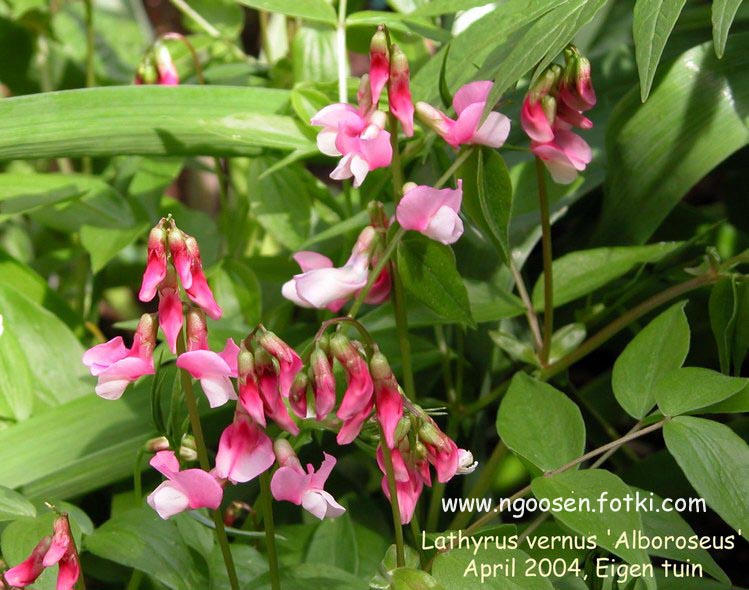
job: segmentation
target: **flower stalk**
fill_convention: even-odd
[[[277,550],[275,542],[275,529],[273,515],[271,485],[271,480],[268,470],[261,474],[259,479],[262,498],[263,520],[266,538],[266,545],[268,556],[269,569],[272,590],[281,590]]]

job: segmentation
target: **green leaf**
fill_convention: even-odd
[[[624,482],[611,472],[599,469],[588,469],[578,471],[568,471],[549,477],[537,477],[531,483],[533,493],[538,499],[545,498],[552,502],[558,497],[562,501],[574,498],[576,507],[581,506],[581,501],[587,501],[590,507],[596,509],[564,510],[554,512],[554,518],[576,532],[586,536],[595,536],[597,544],[632,564],[649,564],[649,557],[645,551],[627,544],[617,544],[618,539],[623,535],[630,536],[643,528],[640,515],[637,511],[611,510],[610,500],[623,502],[631,494],[631,490]],[[643,578],[648,589],[655,590],[655,582],[653,578]],[[599,498],[605,498],[603,504],[599,504]]]
[[[334,566],[349,572],[356,573],[359,566],[359,548],[356,541],[352,520],[347,512],[334,520],[325,520],[318,525],[310,540],[304,561],[311,564],[322,564]]]
[[[444,29],[432,23],[430,19],[410,14],[400,14],[391,12],[373,11],[359,11],[348,16],[346,22],[347,28],[362,27],[372,27],[384,24],[393,32],[399,33],[407,37],[413,37],[417,35],[421,37],[445,43],[450,41],[451,37],[450,33]]]
[[[743,281],[734,276],[722,278],[713,286],[709,302],[709,311],[711,327],[717,343],[721,372],[728,374],[731,370],[731,365],[737,375],[740,371],[749,349],[749,282]]]
[[[684,310],[686,302],[681,302],[672,306],[654,319],[632,339],[615,362],[612,375],[612,388],[617,401],[631,416],[639,420],[649,413],[656,403],[654,390],[657,380],[669,372],[681,367],[688,353],[690,345],[690,330]]]
[[[598,248],[573,252],[553,261],[552,270],[554,281],[554,306],[557,307],[584,296],[629,272],[637,265],[656,262],[680,246],[679,242],[668,242],[636,247]],[[542,274],[533,288],[532,299],[535,308],[541,310],[544,305],[544,286]]]
[[[723,56],[725,49],[729,31],[742,0],[714,0],[712,4],[712,15],[713,39],[716,55],[720,58]]]
[[[496,150],[484,149],[476,149],[461,167],[461,176],[463,180],[463,210],[477,224],[484,234],[495,246],[502,260],[506,263],[510,257],[508,230],[512,208],[512,185],[507,167],[503,159]]]
[[[222,322],[235,324],[239,321],[253,327],[261,321],[261,292],[260,283],[249,265],[243,261],[232,259],[225,259],[221,264],[221,268],[211,276],[214,295],[223,311]]]
[[[26,420],[31,415],[34,402],[35,388],[30,364],[14,333],[20,326],[9,326],[4,328],[0,337],[0,416],[18,421]]]
[[[390,586],[392,590],[445,590],[445,587],[436,580],[429,574],[419,569],[415,568],[402,567],[396,569],[391,572],[391,584]]]
[[[337,80],[336,31],[327,26],[315,25],[301,26],[296,32],[292,42],[292,59],[294,78],[295,82],[311,81],[316,82],[328,82]]]
[[[524,565],[530,556],[522,551],[514,549],[496,549],[490,546],[488,551],[482,550],[475,554],[472,549],[456,548],[448,552],[439,552],[434,559],[432,574],[436,580],[450,590],[474,590],[479,587],[491,590],[552,590],[553,586],[547,578],[541,577],[525,576]],[[502,565],[515,562],[515,571],[507,571],[511,568],[495,569],[494,564]],[[482,579],[482,574],[488,576]]]
[[[466,287],[472,315],[476,323],[495,322],[499,320],[514,317],[523,314],[525,309],[518,297],[491,282],[466,279],[464,282]]]
[[[451,14],[456,12],[487,5],[487,0],[431,0],[421,6],[409,14],[423,16],[437,16],[445,14]]]
[[[103,269],[118,253],[131,244],[139,237],[147,232],[149,228],[149,223],[143,223],[130,228],[121,229],[105,228],[86,225],[81,227],[80,235],[81,243],[90,255],[92,272],[96,273]]]
[[[15,382],[19,386],[26,382],[32,388],[14,393],[22,419],[29,416],[31,407],[35,410],[49,407],[53,407],[86,394],[90,390],[91,381],[81,361],[84,350],[70,330],[53,314],[11,287],[0,284],[0,308],[3,316],[4,330],[12,335],[5,347],[16,356],[22,353],[30,373],[30,378]],[[20,396],[25,396],[27,402],[20,402]],[[15,338],[15,345],[10,342]],[[19,371],[24,370],[19,364]],[[27,405],[30,400],[33,406]]]
[[[643,524],[643,531],[650,540],[661,539],[667,536],[680,537],[686,539],[693,537],[695,533],[687,522],[675,511],[658,510],[654,511],[646,510],[640,512]],[[699,547],[695,549],[681,548],[671,545],[658,543],[662,546],[657,549],[651,548],[658,545],[653,544],[648,551],[650,555],[679,561],[696,563],[702,566],[706,572],[716,579],[730,586],[730,581],[726,574],[704,548]],[[658,495],[643,490],[633,489],[633,492],[638,493],[643,497],[651,497],[656,506],[663,505],[663,500]]]
[[[667,41],[687,0],[637,0],[634,10],[633,31],[636,53],[636,59],[640,78],[641,98],[643,102],[648,98],[658,64]]]
[[[667,448],[677,462],[692,486],[714,511],[718,513],[724,521],[741,533],[744,538],[749,538],[749,448],[744,440],[725,425],[700,418],[680,416],[666,423],[664,427],[664,436]]]
[[[676,369],[662,376],[657,380],[653,389],[653,393],[660,409],[667,416],[676,416],[693,410],[697,410],[722,401],[744,389],[749,383],[748,379],[729,377],[708,369],[695,367],[685,367]]]
[[[567,396],[550,385],[536,380],[524,373],[518,372],[514,377],[507,392],[502,401],[497,416],[497,430],[502,441],[512,450],[529,461],[544,472],[556,469],[575,459],[583,454],[585,447],[585,424],[579,409]],[[547,435],[553,432],[554,436]]]
[[[369,585],[371,590],[391,590],[391,586],[383,574],[391,574],[397,567],[397,550],[395,545],[389,545],[384,556],[379,565],[377,572],[371,579]],[[404,557],[405,567],[410,568],[418,568],[420,564],[419,554],[409,546],[405,544],[404,549]]]
[[[682,54],[669,69],[646,103],[642,104],[634,89],[618,104],[610,120],[606,140],[608,171],[600,224],[595,235],[596,242],[603,244],[645,243],[670,211],[701,178],[730,155],[747,144],[749,133],[746,126],[749,109],[749,78],[745,75],[749,62],[749,33],[737,35],[721,61],[716,58],[711,43],[702,44]]]
[[[398,269],[405,287],[413,297],[441,316],[452,321],[473,325],[469,302],[465,286],[456,266],[455,256],[449,247],[413,232],[402,240],[397,249]]]
[[[337,21],[336,14],[331,5],[324,0],[237,0],[239,3],[249,7],[268,12],[275,12],[312,21],[322,22],[328,24],[335,25]]]
[[[263,147],[286,150],[312,148],[312,143],[300,130],[290,117],[275,114],[288,99],[288,92],[258,88],[184,85],[172,87],[154,86],[111,87],[55,92],[11,98],[3,101],[0,111],[0,159],[128,155],[245,155]]]
[[[97,556],[144,572],[172,590],[183,590],[187,588],[207,588],[209,583],[199,568],[186,544],[181,540],[176,523],[170,520],[162,520],[149,506],[121,513],[105,523],[92,534],[85,539],[85,549]]]
[[[66,498],[78,496],[132,475],[137,449],[154,433],[150,421],[150,406],[148,401],[151,379],[145,379],[117,401],[105,401],[94,394],[92,385],[88,395],[47,411],[28,420],[0,431],[0,481],[9,487],[21,490],[28,498]]]
[[[7,487],[0,486],[0,521],[4,521],[13,520],[18,517],[32,517],[36,516],[36,509],[32,503],[19,493]]]

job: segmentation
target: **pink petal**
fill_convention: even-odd
[[[316,113],[310,121],[311,125],[335,129],[342,123],[355,126],[359,125],[362,130],[366,124],[356,108],[351,105],[343,103],[337,103],[328,105]]]
[[[336,146],[338,131],[326,128],[318,133],[316,140],[317,146],[320,152],[331,157],[341,156],[342,155]]]
[[[160,326],[164,333],[169,348],[172,353],[176,355],[176,350],[177,340],[182,329],[184,318],[181,300],[178,293],[175,289],[163,288],[159,294],[160,296],[158,313]]]
[[[408,137],[413,136],[414,122],[414,104],[413,104],[410,90],[408,72],[394,75],[389,90],[389,104],[391,112],[401,123],[404,133]]]
[[[44,556],[42,563],[45,567],[50,567],[58,563],[69,550],[71,546],[72,536],[65,517],[58,517],[54,523],[54,533],[52,538],[52,542],[48,550]]]
[[[254,420],[265,427],[266,423],[264,408],[262,398],[261,400],[258,384],[254,379],[248,378],[244,384],[240,384],[239,391],[239,400],[241,405]]]
[[[585,169],[586,165],[592,160],[592,154],[590,146],[579,136],[573,132],[560,130],[556,132],[555,142],[563,151],[577,169],[581,171]]]
[[[223,479],[227,479],[234,483],[246,482],[253,479],[271,467],[275,461],[272,442],[268,437],[257,425],[250,423],[249,419],[238,416],[233,423],[228,426],[221,435],[216,461],[215,473]]]
[[[167,273],[166,258],[165,253],[152,253],[150,249],[146,268],[143,276],[141,288],[139,294],[139,299],[144,302],[151,301],[155,296],[158,285],[165,279]]]
[[[147,498],[147,502],[157,513],[162,519],[166,520],[177,514],[188,510],[190,506],[190,501],[186,494],[181,488],[170,481],[165,481],[156,488]]]
[[[160,451],[153,456],[149,463],[154,468],[167,478],[171,478],[174,474],[178,472],[180,467],[179,462],[174,452],[170,450],[166,450],[164,451]]]
[[[200,469],[188,469],[178,473],[173,476],[173,482],[181,487],[189,501],[189,505],[191,509],[207,508],[216,510],[220,505],[223,495],[223,489],[212,475]]]
[[[114,363],[123,359],[128,356],[129,351],[125,346],[122,337],[118,336],[105,343],[99,344],[91,348],[84,353],[82,361],[85,366],[89,367],[92,375],[96,377]]]
[[[408,230],[423,231],[429,226],[432,217],[445,205],[457,213],[459,211],[462,198],[462,188],[454,189],[435,189],[428,186],[421,185],[413,188],[406,193],[401,200],[396,210],[396,218],[401,226]]]
[[[306,474],[290,466],[282,466],[274,474],[271,481],[271,491],[274,498],[279,501],[287,501],[297,505],[301,505],[303,493],[308,489],[311,479],[311,475]]]
[[[23,588],[34,582],[42,574],[45,569],[43,563],[44,556],[49,548],[51,543],[51,537],[47,536],[40,541],[27,559],[6,571],[4,574],[5,579],[11,587],[16,587]]]
[[[237,400],[237,395],[231,380],[226,376],[208,376],[200,379],[201,386],[211,408],[222,406],[230,400]]]
[[[395,431],[403,415],[403,399],[398,390],[390,387],[383,387],[377,389],[375,401],[377,417],[385,436],[386,443],[390,449],[395,447]]]
[[[215,300],[202,269],[198,267],[198,269],[193,268],[192,277],[192,283],[191,287],[186,289],[188,297],[197,305],[203,309],[208,316],[215,320],[221,319],[222,311],[220,307]]]
[[[227,377],[232,375],[232,368],[222,356],[212,351],[206,350],[197,350],[186,352],[179,356],[176,363],[176,366],[189,372],[194,379],[202,379],[206,377],[225,376]],[[236,367],[234,367],[234,374],[236,374]]]
[[[283,284],[281,292],[283,297],[300,307],[307,308],[314,308],[314,306],[300,297],[297,290],[297,284],[296,279],[292,279]]]
[[[367,363],[361,356],[357,355],[347,362],[343,359],[339,358],[339,360],[345,363],[344,367],[348,375],[348,385],[337,413],[337,417],[343,420],[347,420],[360,412],[372,403],[372,399],[374,387]]]
[[[454,147],[461,145],[472,143],[474,135],[475,135],[484,110],[484,103],[474,103],[467,106],[459,115],[455,125],[452,129],[450,134],[445,140]]]
[[[383,52],[370,52],[370,64],[369,75],[372,98],[372,103],[375,104],[378,102],[383,89],[389,78],[390,72],[390,65],[388,55]]]
[[[333,268],[317,269],[295,276],[296,290],[300,299],[317,308],[323,308],[332,302],[341,299],[348,299],[358,290],[365,286],[368,276],[368,270],[354,267],[344,267],[340,268]]]
[[[494,148],[499,148],[504,144],[509,134],[511,125],[509,118],[502,114],[497,112],[490,112],[484,122],[473,136],[471,142],[476,145],[483,145]]]
[[[337,462],[336,458],[327,453],[323,453],[324,458],[319,469],[312,476],[310,484],[310,487],[315,488],[322,489],[330,475]]]
[[[349,444],[354,441],[359,434],[364,423],[369,418],[374,405],[372,400],[370,403],[362,409],[359,413],[354,415],[349,418],[344,420],[342,426],[337,435],[336,440],[339,445],[344,445]]]
[[[523,103],[521,111],[521,125],[526,134],[534,141],[543,142],[548,142],[554,140],[554,133],[542,105],[541,101],[533,101],[530,96],[526,96]]]
[[[453,106],[457,114],[461,115],[466,108],[473,104],[480,103],[482,112],[494,83],[490,81],[475,81],[461,87],[455,94],[453,98]]]
[[[578,173],[576,167],[558,146],[551,143],[534,145],[532,141],[531,149],[534,154],[541,159],[555,182],[562,184],[571,184],[577,177]]]
[[[80,565],[77,557],[74,553],[70,553],[67,557],[60,561],[59,565],[56,590],[73,590],[80,576]]]
[[[115,363],[105,370],[100,373],[98,383],[95,389],[97,395],[105,399],[112,400],[119,399],[130,382],[133,382],[142,376],[155,373],[152,359],[146,360],[136,357],[127,357]]]
[[[328,257],[313,251],[299,251],[293,255],[293,259],[298,263],[303,273],[310,270],[322,268],[329,268],[333,267],[333,263]]]
[[[392,147],[389,132],[382,130],[378,130],[370,136],[361,138],[359,155],[366,161],[369,171],[382,167],[386,167],[390,165],[392,160]]]
[[[578,111],[573,109],[561,101],[557,108],[557,118],[570,125],[583,129],[591,129],[593,125],[592,121],[583,115]]]
[[[229,376],[236,378],[238,374],[237,364],[238,356],[240,349],[230,337],[226,342],[224,349],[219,355],[226,363],[230,370]]]
[[[428,226],[423,232],[427,237],[446,245],[454,243],[460,238],[463,233],[463,224],[458,214],[448,207],[441,207],[431,219]]]

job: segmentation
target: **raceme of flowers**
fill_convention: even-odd
[[[367,424],[379,425],[383,443],[394,451],[399,498],[403,494],[403,520],[408,523],[423,485],[430,485],[429,464],[435,468],[439,482],[446,482],[459,472],[462,453],[419,406],[409,405],[410,416],[404,416],[404,396],[387,361],[374,344],[352,340],[339,331],[329,337],[322,330],[305,360],[278,336],[261,325],[237,345],[231,338],[219,353],[209,348],[207,316],[217,319],[222,315],[203,273],[198,244],[170,219],[163,219],[150,231],[146,266],[140,291],[142,301],[150,301],[159,295],[159,312],[142,316],[129,349],[120,336],[87,350],[82,360],[99,381],[95,392],[105,399],[119,399],[130,384],[142,376],[156,373],[153,359],[160,327],[166,347],[177,354],[176,366],[198,381],[210,408],[232,403],[235,415],[220,437],[214,467],[209,471],[183,464],[196,458],[195,453],[169,447],[165,439],[155,439],[148,449],[155,453],[149,464],[166,478],[147,498],[147,502],[164,520],[189,509],[219,509],[226,485],[247,482],[278,465],[271,479],[271,490],[276,500],[296,503],[320,519],[337,517],[346,510],[323,488],[337,460],[326,453],[319,467],[302,466],[288,437],[300,434],[299,420],[321,420],[337,429],[336,441],[340,445],[352,444]],[[381,227],[368,226],[357,241],[350,261],[339,270],[323,264],[302,274],[317,273],[310,284],[343,283],[351,273],[362,272],[366,281],[367,268],[376,254]],[[326,295],[305,287],[307,277],[300,275],[290,282],[300,298],[310,297],[315,303],[326,301]],[[346,378],[345,392],[339,399],[334,368],[337,362]],[[382,301],[390,289],[389,274],[380,287],[375,299]],[[269,433],[271,422],[282,432],[273,441]],[[361,279],[351,285],[351,294],[363,287]],[[340,301],[327,301],[327,306],[340,306]]]

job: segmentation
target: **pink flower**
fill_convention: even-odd
[[[379,352],[375,352],[370,361],[370,369],[374,387],[376,414],[384,434],[386,442],[389,448],[395,447],[395,434],[397,426],[403,416],[403,401],[397,381],[385,356]]]
[[[263,329],[258,337],[259,344],[278,362],[279,368],[279,382],[280,392],[283,397],[288,397],[291,385],[295,378],[302,368],[303,364],[301,359],[294,349],[292,348],[272,332]]]
[[[296,376],[291,386],[288,398],[290,407],[297,416],[301,418],[306,418],[308,414],[308,393],[309,379],[304,371],[300,371]]]
[[[378,103],[381,93],[387,82],[390,74],[390,68],[389,53],[387,43],[387,38],[381,25],[371,39],[369,56],[370,58],[369,79],[371,96],[371,100],[374,104]]]
[[[262,402],[265,415],[272,419],[281,428],[294,435],[299,434],[299,428],[289,414],[280,389],[280,379],[272,358],[266,350],[261,347],[255,349],[254,362],[254,374]],[[246,381],[248,390],[243,394],[249,397],[253,393],[253,380],[248,377]],[[256,405],[256,400],[250,405]]]
[[[100,397],[110,400],[115,400],[120,398],[129,384],[142,376],[155,373],[152,355],[156,337],[156,324],[153,317],[149,314],[143,314],[135,334],[131,350],[125,347],[122,337],[118,336],[108,342],[94,346],[83,355],[83,364],[88,367],[92,375],[98,377],[98,383],[95,390]]]
[[[168,86],[175,85],[179,85],[179,76],[170,54],[166,46],[160,44],[156,49],[156,65],[158,72],[158,84]]]
[[[444,244],[451,244],[457,241],[463,233],[463,224],[459,216],[462,197],[462,183],[459,179],[457,189],[435,189],[431,187],[409,183],[404,188],[405,194],[399,203],[396,210],[396,218],[401,226],[405,229],[418,231],[434,240]]]
[[[46,535],[37,545],[27,559],[5,572],[4,577],[10,587],[17,587],[22,588],[34,583],[44,570],[43,560],[52,543],[52,537]]]
[[[320,347],[316,347],[309,358],[313,376],[313,393],[315,401],[315,412],[317,420],[323,420],[334,408],[336,401],[336,382],[328,356]]]
[[[207,331],[207,325],[205,315],[201,309],[190,306],[188,306],[186,317],[186,339],[187,351],[204,350],[209,350]]]
[[[227,479],[233,483],[241,483],[250,481],[271,467],[275,461],[272,442],[262,429],[245,413],[238,408],[233,421],[223,432],[220,439],[214,474],[220,478]]]
[[[220,354],[209,350],[196,350],[185,352],[177,358],[177,367],[188,371],[192,377],[200,381],[203,390],[209,402],[210,407],[214,408],[222,405],[231,399],[238,399],[230,378],[237,377],[237,359],[239,348],[232,339],[228,339],[224,349]]]
[[[437,478],[439,482],[444,483],[448,482],[458,471],[460,456],[459,450],[455,442],[441,430],[433,420],[428,415],[424,414],[422,416],[423,423],[418,432],[420,440],[426,448],[428,462],[433,465],[437,473]]]
[[[490,112],[483,123],[479,126],[486,104],[489,95],[493,86],[492,81],[477,81],[465,85],[456,92],[453,99],[453,106],[457,114],[457,120],[452,119],[437,109],[423,102],[417,103],[416,108],[417,113],[423,122],[444,138],[447,143],[454,147],[462,145],[483,145],[495,148],[501,147],[506,140],[510,130],[510,120],[500,113]]]
[[[322,309],[326,308],[335,312],[341,309],[348,299],[358,294],[368,281],[370,267],[376,262],[372,251],[378,246],[377,231],[371,226],[367,226],[360,234],[348,260],[342,267],[334,268],[331,259],[314,252],[304,251],[296,253],[294,257],[302,269],[302,273],[296,275],[281,288],[283,296],[301,307]],[[390,292],[390,279],[388,269],[384,269],[365,299],[365,303],[375,304],[383,301]]]
[[[533,141],[544,142],[552,141],[554,137],[554,132],[552,129],[552,125],[554,117],[552,112],[551,119],[547,115],[547,111],[544,107],[543,99],[535,100],[530,92],[524,99],[520,115],[522,128],[525,132]],[[555,101],[547,101],[547,109],[552,109],[555,105]]]
[[[565,69],[559,87],[558,98],[572,109],[582,112],[589,110],[596,105],[596,96],[591,77],[591,66],[589,60],[581,55],[576,48],[571,47],[565,50]]]
[[[67,515],[62,515],[55,520],[54,527],[54,534],[52,538],[52,543],[43,560],[44,567],[50,567],[59,563],[56,590],[72,590],[80,575],[80,568],[74,542]]]
[[[311,120],[311,125],[323,127],[317,138],[317,145],[321,152],[330,156],[342,156],[338,165],[329,176],[334,179],[339,180],[354,177],[354,187],[360,186],[370,171],[390,164],[392,157],[392,148],[390,142],[390,134],[385,130],[386,114],[367,105],[360,105],[360,109],[344,103],[337,103],[322,108]]]
[[[161,222],[151,230],[148,239],[148,249],[147,262],[139,295],[139,299],[144,302],[151,301],[155,296],[158,285],[166,278],[167,270],[166,234],[162,227]]]
[[[557,125],[555,129],[555,135],[553,140],[547,143],[531,142],[531,151],[542,160],[555,182],[562,184],[569,184],[575,180],[579,171],[584,170],[592,158],[591,150],[588,144],[578,135],[570,131],[562,129]]]
[[[423,469],[414,464],[410,457],[406,460],[398,449],[392,449],[391,455],[396,483],[396,494],[398,502],[401,520],[401,524],[408,524],[412,519],[425,482],[422,473]],[[380,482],[384,494],[390,501],[391,497],[387,476],[385,474]],[[377,455],[377,462],[384,475],[386,472],[382,448],[378,446]],[[426,465],[426,461],[422,461],[422,465]],[[428,477],[428,466],[426,472]]]
[[[347,374],[347,387],[336,415],[345,422],[339,434],[338,439],[339,444],[348,444],[357,436],[364,422],[372,411],[374,387],[367,363],[357,348],[343,334],[335,334],[330,341],[330,350],[343,367]]]
[[[306,473],[291,449],[287,440],[279,439],[276,443],[276,448],[283,447],[275,452],[282,466],[274,473],[271,483],[271,491],[275,499],[279,501],[287,501],[301,506],[306,510],[321,520],[325,518],[336,518],[345,512],[345,508],[338,503],[331,494],[324,490],[324,485],[336,463],[336,458],[324,452],[324,459],[317,473],[311,464],[308,464]]]
[[[389,107],[391,112],[401,123],[404,133],[408,137],[413,136],[413,130],[414,106],[412,101],[409,83],[409,78],[410,74],[408,61],[406,56],[395,44],[393,47],[393,53],[390,65],[390,78],[388,86]]]
[[[336,437],[337,444],[342,445],[347,445],[354,441],[359,434],[363,425],[371,415],[374,407],[374,398],[370,398],[360,410],[350,415],[344,419],[340,429]]]
[[[150,464],[168,479],[158,486],[147,498],[147,502],[159,515],[163,519],[167,519],[185,510],[202,508],[217,509],[220,505],[223,495],[223,489],[212,475],[200,469],[179,470],[179,462],[173,451],[160,451],[151,459]]]
[[[205,311],[208,316],[215,320],[220,319],[223,312],[216,302],[203,271],[199,248],[195,238],[186,234],[177,228],[174,221],[170,221],[170,228],[168,238],[168,242],[174,265],[183,287],[191,301]]]
[[[174,270],[170,269],[164,281],[160,285],[158,290],[159,296],[159,302],[158,313],[160,326],[166,338],[167,343],[171,352],[175,355],[177,346],[177,340],[182,329],[184,318],[177,280]]]
[[[244,342],[242,342],[238,359],[238,370],[239,402],[245,410],[253,419],[264,427],[266,426],[266,418],[265,414],[264,403],[260,395],[260,391],[255,370],[254,357],[252,353],[245,348]]]

